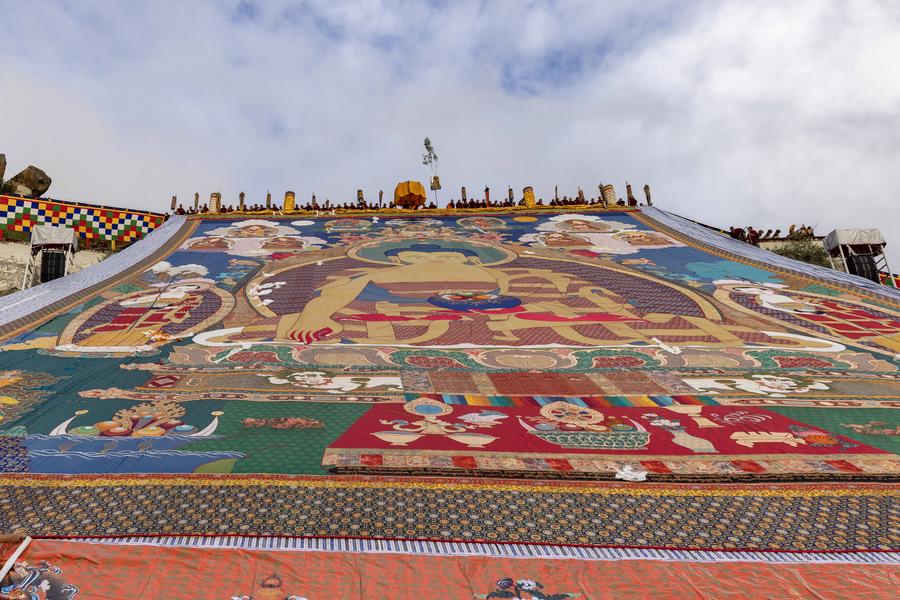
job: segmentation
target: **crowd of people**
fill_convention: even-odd
[[[395,210],[405,208],[392,202],[385,204],[371,204],[363,200],[356,203],[331,203],[329,199],[319,205],[314,195],[311,200],[304,204],[297,203],[291,212],[298,213],[309,212],[316,213],[326,212]],[[488,197],[481,199],[450,199],[446,206],[448,210],[463,209],[480,209],[526,207],[526,201],[524,197],[517,201],[509,197],[495,202]],[[535,201],[535,207],[544,208],[592,206],[609,207],[609,202],[603,198],[586,198],[581,194],[577,197],[558,197],[546,202],[541,198]],[[276,204],[266,205],[255,203],[243,206],[224,205],[219,208],[218,214],[235,213],[283,213],[283,207]],[[213,213],[208,204],[185,208],[182,203],[173,212],[177,215],[192,215]],[[614,206],[639,206],[635,198],[631,197],[626,201],[619,198]],[[440,208],[432,201],[427,204],[423,203],[413,210],[434,209]]]
[[[764,232],[756,229],[751,226],[744,228],[731,226],[729,232],[730,237],[754,245],[758,245],[760,240],[777,239],[781,239],[781,230],[768,230]],[[799,227],[791,225],[788,231],[787,238],[792,239],[814,237],[814,232],[813,227],[802,225]]]
[[[503,201],[495,202],[485,199],[479,200],[451,199],[447,204],[447,209],[466,209],[516,207],[523,207],[527,205],[524,197],[517,201],[507,197]],[[555,198],[545,203],[542,197],[535,201],[535,207],[592,206],[609,207],[608,202],[602,198],[569,197],[564,195],[562,198]],[[638,202],[627,203],[620,198],[615,204],[619,206],[638,206]]]

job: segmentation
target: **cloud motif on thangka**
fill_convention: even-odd
[[[533,233],[522,236],[519,241],[528,244],[563,250],[579,250],[599,254],[627,255],[645,250],[676,247],[685,245],[661,233],[650,230],[641,230],[634,224],[611,220],[606,220],[594,215],[566,214],[552,216],[535,228],[539,233]]]
[[[254,256],[266,256],[278,253],[297,253],[309,248],[322,247],[328,243],[319,237],[299,236],[299,230],[275,221],[259,219],[251,219],[231,223],[225,226],[216,228],[203,232],[205,237],[191,238],[181,247],[181,250],[207,252],[223,252],[230,255],[247,257]]]

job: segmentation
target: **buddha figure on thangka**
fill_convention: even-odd
[[[265,318],[248,325],[207,332],[193,339],[205,346],[251,346],[255,343],[451,346],[471,344],[491,346],[669,346],[734,347],[754,346],[791,349],[834,349],[836,344],[807,335],[792,334],[781,326],[732,318],[735,313],[702,293],[612,263],[560,255],[529,256],[512,246],[489,245],[459,238],[431,240],[385,239],[359,245],[340,258],[300,257],[279,270],[262,275],[249,284],[247,296],[254,309]],[[312,290],[308,281],[326,281]]]

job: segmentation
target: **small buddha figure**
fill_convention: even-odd
[[[588,247],[593,246],[591,242],[579,236],[563,232],[552,232],[544,234],[540,237],[541,241],[548,247],[561,248],[567,248]]]
[[[305,246],[302,240],[294,237],[284,236],[279,236],[265,240],[260,247],[267,250],[302,250]]]
[[[671,244],[671,239],[652,231],[623,231],[618,233],[614,234],[615,238],[625,240],[630,246],[663,246]]]
[[[242,238],[253,238],[273,236],[276,232],[275,228],[270,226],[253,223],[254,224],[245,225],[238,227],[231,235],[231,237]]]
[[[608,233],[614,231],[608,223],[600,221],[590,221],[582,219],[570,219],[556,224],[556,229],[560,231],[568,231],[590,233]]]
[[[191,243],[188,248],[190,250],[226,250],[230,248],[230,243],[226,238],[218,237],[207,237],[209,238],[204,238]]]

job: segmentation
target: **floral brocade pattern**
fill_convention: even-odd
[[[682,548],[800,550],[900,549],[900,533],[894,525],[900,517],[896,493],[888,486],[845,486],[836,492],[821,492],[801,486],[734,486],[726,488],[711,486],[652,487],[644,494],[632,493],[629,488],[574,488],[563,491],[539,488],[433,485],[404,487],[400,484],[382,487],[349,483],[339,486],[313,482],[306,485],[221,485],[160,480],[119,487],[112,485],[41,487],[6,485],[0,488],[0,529],[27,532],[32,535],[276,535],[451,540]]]

